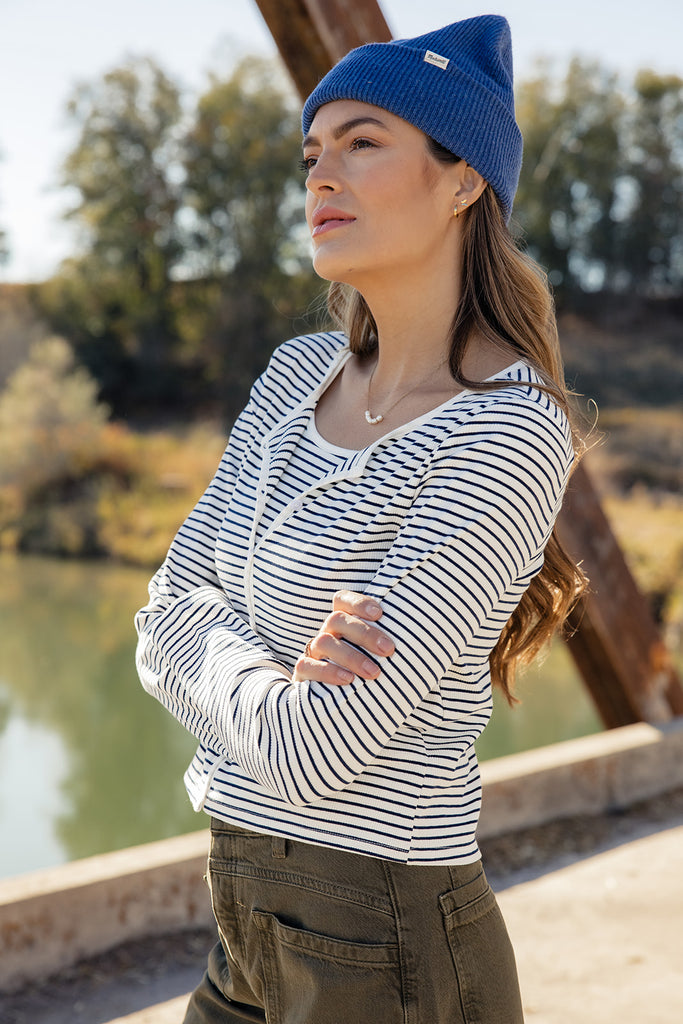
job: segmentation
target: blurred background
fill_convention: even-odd
[[[248,0],[87,3],[82,0],[0,0],[0,666],[0,877],[203,827],[185,798],[181,777],[195,743],[139,686],[135,673],[132,618],[174,532],[212,476],[230,426],[275,344],[297,333],[325,326],[323,287],[310,271],[300,159],[299,105],[256,6]],[[678,663],[683,670],[683,89],[680,49],[683,9],[678,2],[548,5],[519,0],[495,7],[510,20],[515,44],[518,116],[525,136],[525,156],[513,227],[530,252],[548,271],[556,296],[567,375],[586,423],[596,423],[587,462],[615,531]],[[560,642],[521,680],[521,708],[499,706],[478,747],[484,759],[593,732],[603,727]],[[486,10],[489,5],[383,0],[382,9],[395,36],[410,36]]]

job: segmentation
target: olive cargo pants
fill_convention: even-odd
[[[523,1020],[514,956],[502,917],[479,862],[460,866],[412,866],[252,833],[214,819],[208,877],[221,941],[211,952],[207,973],[190,1000],[184,1024],[236,1024],[242,1022],[277,1024],[520,1024]]]

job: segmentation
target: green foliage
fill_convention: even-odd
[[[4,392],[0,394],[0,548],[76,556],[108,555],[124,561],[152,566],[160,563],[178,526],[210,479],[223,445],[223,438],[201,429],[183,439],[165,434],[136,435],[121,425],[107,422],[107,409],[97,401],[97,385],[85,369],[76,364],[72,350],[62,338],[50,338],[33,346],[28,361],[11,376]]]
[[[683,284],[683,79],[673,76],[660,76],[650,71],[641,71],[636,77],[634,85],[635,98],[629,113],[627,128],[628,159],[626,176],[637,197],[631,217],[626,220],[629,230],[622,234],[622,263],[639,291],[646,294],[680,294]]]
[[[122,391],[129,389],[135,401],[156,401],[172,396],[170,368],[178,342],[172,297],[174,268],[182,252],[177,223],[181,194],[179,183],[179,136],[182,111],[179,88],[152,60],[140,60],[109,72],[101,80],[79,86],[68,104],[68,114],[79,132],[77,143],[64,162],[62,184],[74,190],[79,199],[68,216],[79,228],[82,255],[69,260],[42,296],[45,309],[57,329],[67,332],[77,345],[80,357],[102,382],[105,396],[120,405]]]
[[[211,278],[228,275],[240,266],[266,278],[293,257],[300,270],[300,254],[290,245],[293,229],[303,222],[303,179],[296,170],[300,154],[301,136],[298,106],[277,65],[257,57],[241,60],[228,80],[211,79],[208,90],[199,98],[192,125],[184,141],[189,229],[187,254],[194,277]]]
[[[61,477],[69,468],[77,448],[91,446],[96,440],[107,417],[107,410],[97,402],[97,385],[84,369],[76,365],[72,350],[64,338],[52,337],[34,345],[27,361],[14,372],[0,398],[0,482],[6,483],[31,473],[43,481]],[[65,447],[64,438],[71,438],[73,443]]]
[[[620,166],[617,126],[624,102],[615,87],[615,78],[596,65],[585,65],[573,60],[563,83],[556,85],[547,70],[541,69],[537,77],[522,84],[519,95],[518,114],[525,141],[524,161],[515,211],[533,253],[550,272],[551,282],[558,288],[590,280],[600,269],[595,264],[609,246],[605,236]]]
[[[15,284],[2,284],[0,288],[0,391],[5,387],[9,378],[18,367],[25,361],[32,346],[37,342],[48,336],[50,332],[38,316],[32,299],[30,286]]]
[[[63,183],[76,190],[79,200],[69,216],[81,227],[82,254],[64,263],[59,273],[38,290],[38,302],[54,328],[74,340],[80,358],[100,382],[102,394],[117,414],[148,414],[207,401],[218,402],[230,420],[244,403],[249,385],[265,364],[275,344],[291,331],[287,321],[308,305],[317,288],[294,227],[303,223],[303,182],[297,168],[300,140],[296,107],[280,73],[270,61],[246,59],[224,80],[213,78],[193,112],[184,112],[180,88],[151,60],[135,61],[77,89],[68,109],[80,137],[64,163]]]
[[[107,409],[97,402],[97,385],[84,369],[76,365],[72,350],[62,338],[51,337],[32,347],[28,360],[14,372],[0,398],[0,541],[3,546],[28,546],[38,550],[54,549],[78,553],[89,546],[92,524],[87,514],[80,514],[84,494],[73,483],[88,474],[88,467],[99,445],[107,414]],[[44,495],[51,496],[46,504]]]
[[[207,384],[218,390],[228,418],[233,419],[244,404],[251,383],[263,369],[274,346],[292,331],[291,324],[321,288],[310,268],[310,260],[296,233],[304,222],[304,186],[298,167],[301,139],[298,105],[277,64],[254,57],[241,61],[227,80],[212,78],[208,90],[200,97],[185,144],[187,246],[185,270],[193,276],[185,294],[204,310],[201,349]]]
[[[600,65],[573,60],[563,81],[556,81],[546,66],[541,66],[536,76],[520,85],[517,109],[525,140],[525,155],[515,212],[532,253],[547,270],[563,304],[574,305],[582,292],[603,291],[661,297],[680,295],[683,290],[683,79],[641,71],[630,88],[623,90],[617,78]]]
[[[69,338],[115,414],[152,420],[187,419],[200,408],[232,420],[246,401],[248,389],[279,340],[311,327],[301,316],[324,290],[309,267],[303,227],[303,182],[297,170],[299,147],[298,105],[276,64],[247,57],[225,78],[213,77],[192,109],[176,84],[151,60],[133,62],[76,91],[69,110],[80,135],[65,164],[64,180],[79,196],[71,216],[82,228],[82,251],[38,290],[38,301],[53,330]],[[546,65],[518,89],[518,113],[525,137],[525,156],[515,213],[530,250],[548,270],[560,307],[591,316],[591,294],[649,301],[675,298],[683,293],[683,79],[642,71],[627,89],[603,66],[576,60],[561,78]],[[648,401],[672,402],[677,379],[643,367],[647,356],[631,353],[628,373],[620,361],[607,367],[587,351],[578,387],[594,397],[632,387],[627,373],[648,390]]]
[[[0,267],[8,260],[10,254],[9,249],[7,235],[5,231],[0,226]],[[2,158],[2,154],[0,151],[0,159]]]
[[[181,110],[179,89],[152,60],[141,60],[110,72],[99,82],[80,85],[68,105],[69,117],[81,130],[77,144],[64,163],[64,184],[78,190],[80,200],[69,215],[80,223],[86,234],[86,244],[91,256],[95,256],[103,268],[108,266],[131,274],[143,290],[154,292],[164,287],[169,275],[169,268],[180,253],[175,222],[180,193],[173,183],[172,167],[178,163],[178,132]]]

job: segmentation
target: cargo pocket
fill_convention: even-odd
[[[402,1024],[403,1018],[398,945],[350,942],[288,926],[273,915],[254,911],[251,918],[260,932],[262,963],[266,991],[265,998],[268,1024],[363,1024],[368,1021]]]
[[[440,905],[458,983],[464,1024],[523,1024],[523,1015],[514,955],[505,924],[495,897],[483,872],[475,879],[456,889],[440,896]]]

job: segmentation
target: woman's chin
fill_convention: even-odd
[[[354,284],[358,277],[358,271],[353,266],[349,266],[348,260],[344,260],[334,257],[332,253],[327,253],[318,251],[314,253],[312,263],[315,273],[323,280]]]

